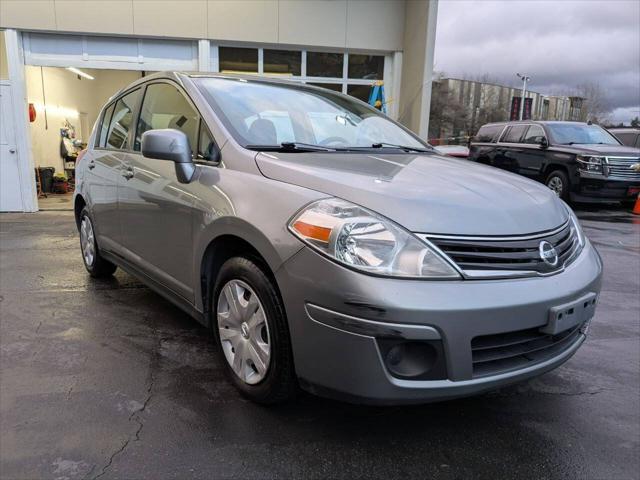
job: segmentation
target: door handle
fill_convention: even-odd
[[[11,148],[10,147],[9,152],[13,154],[16,153],[16,149],[15,148]]]
[[[90,170],[94,169],[96,165],[95,164],[95,160],[94,162],[93,160],[88,163],[88,167]]]

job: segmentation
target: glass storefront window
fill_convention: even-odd
[[[263,73],[301,76],[301,63],[302,55],[300,51],[293,51],[273,50],[265,49],[263,53]]]
[[[307,76],[314,77],[326,77],[343,78],[343,54],[337,53],[307,52]]]
[[[219,47],[219,71],[224,73],[243,72],[258,73],[258,49],[251,48],[229,47]]]
[[[380,80],[383,78],[384,64],[384,56],[365,55],[357,54],[349,54],[348,61],[348,78],[374,80]]]

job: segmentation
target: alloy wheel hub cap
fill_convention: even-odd
[[[244,339],[249,339],[250,333],[248,324],[245,322],[243,322],[241,326],[241,333]]]

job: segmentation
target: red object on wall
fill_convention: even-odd
[[[29,119],[30,123],[31,123],[35,122],[36,118],[36,111],[35,107],[33,103],[29,103],[28,107],[29,111]]]

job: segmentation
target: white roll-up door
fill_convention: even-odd
[[[185,40],[155,39],[78,35],[37,33],[23,33],[23,45],[25,64],[40,66],[116,69],[153,71],[168,70],[198,70],[198,56],[197,41]]]

